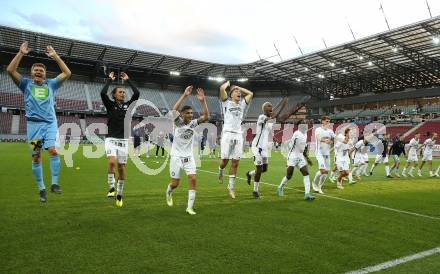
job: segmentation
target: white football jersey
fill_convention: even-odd
[[[412,138],[409,144],[409,152],[407,153],[412,154],[417,154],[417,149],[419,145],[419,140],[417,140],[414,138]]]
[[[177,157],[188,157],[193,156],[193,138],[195,130],[198,124],[197,119],[192,120],[187,124],[185,124],[182,118],[178,117],[174,122],[174,137],[173,141],[170,155]]]
[[[436,142],[431,139],[431,138],[427,138],[429,139],[425,140],[424,145],[425,146],[424,151],[425,154],[432,154],[433,147],[435,143]]]
[[[335,146],[335,150],[336,156],[338,161],[346,160],[349,161],[349,156],[350,144],[342,142],[338,142]]]
[[[364,140],[360,140],[354,145],[355,151],[355,157],[368,152],[368,147],[369,146],[365,145]]]
[[[268,141],[269,135],[272,130],[273,126],[273,120],[264,114],[261,114],[258,118],[257,123],[256,134],[252,142],[252,147],[260,148],[264,150],[266,150],[268,146]]]
[[[330,155],[331,144],[327,144],[321,141],[322,138],[328,138],[333,139],[335,136],[333,130],[329,129],[325,129],[321,127],[318,127],[315,131],[315,136],[316,152],[315,150],[316,155],[321,155],[326,156]]]
[[[307,135],[298,130],[296,130],[292,136],[290,142],[291,146],[289,151],[288,158],[291,157],[301,157],[307,145]]]
[[[241,124],[244,117],[245,109],[247,105],[246,101],[243,99],[238,103],[234,103],[232,100],[228,99],[225,101],[221,102],[221,105],[224,118],[224,122],[222,132],[232,132],[241,134],[242,132]]]

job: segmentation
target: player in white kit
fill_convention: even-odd
[[[389,143],[391,140],[391,134],[387,134],[383,137],[379,137],[376,143],[375,147],[380,150],[378,154],[377,154],[374,162],[370,169],[370,176],[373,175],[373,172],[376,167],[381,163],[385,164],[385,169],[386,175],[388,178],[392,178],[391,174],[390,176],[389,158],[388,160],[389,148]]]
[[[255,170],[249,171],[246,174],[247,178],[247,182],[250,186],[252,176],[254,176],[254,182],[253,197],[257,199],[260,198],[259,189],[258,190],[261,174],[268,170],[268,157],[269,135],[272,131],[273,125],[276,121],[279,115],[286,105],[288,101],[287,96],[273,109],[271,102],[266,102],[262,105],[262,109],[263,113],[258,118],[257,123],[256,134],[252,142],[251,148],[254,158]],[[275,109],[276,113],[272,113]]]
[[[335,144],[335,148],[336,162],[335,164],[339,172],[339,175],[337,179],[337,188],[340,189],[344,189],[343,184],[343,178],[348,176],[350,172],[349,170],[350,162],[350,143],[349,145],[350,138],[349,134],[350,130],[350,128],[346,129],[344,133],[343,140],[339,140]]]
[[[367,153],[368,147],[368,139],[364,137],[364,138],[360,140],[354,145],[353,162],[353,167],[352,172],[356,177],[359,181],[361,179],[360,175],[361,173],[365,168],[366,163],[365,162],[365,154]]]
[[[402,172],[402,176],[407,178],[406,171],[411,165],[410,171],[409,169],[408,175],[411,177],[414,177],[413,172],[413,170],[417,167],[418,161],[418,153],[420,149],[419,142],[420,137],[420,133],[416,133],[414,137],[415,138],[412,138],[409,144],[409,149],[407,155],[408,155],[406,165]]]
[[[230,159],[232,162],[229,172],[229,178],[228,191],[231,198],[235,199],[234,183],[240,158],[243,152],[243,135],[241,125],[244,117],[245,109],[250,102],[253,96],[252,92],[244,88],[236,86],[230,86],[230,82],[228,81],[220,86],[220,93],[221,107],[223,114],[224,121],[221,139],[221,160],[219,168],[219,182],[223,183],[224,170]],[[229,97],[227,90],[229,87]]]
[[[170,158],[170,173],[171,181],[166,191],[166,199],[168,206],[173,206],[172,192],[180,184],[180,174],[181,170],[185,171],[188,177],[189,188],[188,195],[188,202],[186,212],[191,215],[195,215],[196,213],[193,208],[196,194],[196,166],[193,154],[193,138],[196,126],[208,120],[209,114],[207,105],[203,89],[199,88],[197,90],[197,96],[203,108],[203,115],[197,119],[193,119],[193,111],[191,106],[185,106],[178,112],[183,101],[191,94],[193,87],[189,85],[173,107],[174,117],[174,137],[171,149]]]
[[[351,129],[348,127],[349,128],[345,128],[344,133],[341,133],[336,136],[335,141],[335,147],[338,142],[342,142],[345,140],[345,136],[349,136],[349,141],[348,142],[350,150],[351,151],[352,151],[354,146],[353,141],[350,137],[349,135],[350,133]],[[330,181],[334,183],[334,182],[338,181],[336,176],[340,176],[339,171],[337,165],[335,164],[334,167],[331,172],[329,177]],[[356,183],[356,182],[352,177],[352,173],[350,169],[349,170],[349,172],[347,176],[350,184]],[[335,158],[334,160],[336,164],[337,161],[337,156],[335,153]],[[342,180],[346,180],[344,176]],[[350,167],[351,162],[350,161],[349,166]]]
[[[285,191],[283,191],[285,184],[286,186],[287,181],[291,179],[295,168],[296,166],[300,171],[303,176],[303,181],[305,192],[304,199],[310,201],[314,200],[316,198],[310,194],[310,181],[308,169],[308,165],[306,164],[312,165],[312,163],[308,156],[307,141],[307,126],[301,127],[303,126],[298,125],[298,130],[295,131],[290,141],[289,151],[287,157],[287,163],[286,176],[283,177],[277,191],[278,196],[283,196]]]
[[[421,171],[426,161],[428,163],[429,169],[429,176],[433,177],[437,176],[433,173],[432,168],[432,156],[433,146],[435,145],[437,137],[437,133],[433,133],[432,138],[429,138],[429,133],[427,133],[427,137],[428,137],[423,144],[423,157],[419,167],[418,174],[418,176],[422,177],[422,171]]]
[[[335,135],[332,129],[330,129],[330,118],[327,116],[322,116],[321,121],[322,125],[315,130],[315,142],[316,146],[315,155],[318,162],[318,167],[319,169],[316,173],[312,184],[313,190],[323,195],[322,187],[329,171],[330,171],[330,151]]]

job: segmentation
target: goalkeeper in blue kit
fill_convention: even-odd
[[[32,172],[39,189],[40,201],[45,203],[47,200],[46,190],[43,178],[43,173],[41,161],[41,153],[42,149],[48,150],[50,157],[51,183],[51,191],[60,195],[61,189],[58,183],[58,177],[61,163],[56,148],[56,140],[58,129],[57,120],[54,107],[55,101],[55,93],[61,87],[62,83],[70,77],[71,73],[69,69],[56,52],[52,46],[47,46],[46,55],[53,59],[58,65],[62,72],[56,78],[50,79],[46,79],[46,66],[41,63],[36,63],[31,66],[31,78],[22,76],[17,70],[19,64],[23,57],[29,53],[28,43],[24,42],[20,47],[19,51],[11,62],[7,68],[7,72],[17,86],[23,92],[27,124],[27,140],[30,146],[32,157]]]

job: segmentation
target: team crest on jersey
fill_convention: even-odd
[[[194,131],[190,129],[183,129],[183,133],[182,131],[181,136],[182,138],[187,140],[188,139],[192,138]]]

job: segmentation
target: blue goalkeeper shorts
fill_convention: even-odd
[[[51,123],[43,122],[29,121],[28,119],[27,124],[27,138],[28,142],[31,146],[31,149],[33,153],[37,151],[42,148],[47,149],[53,147],[58,146],[56,142],[58,131],[57,121]]]

